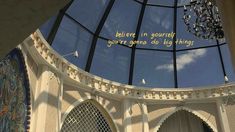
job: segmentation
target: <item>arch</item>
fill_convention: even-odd
[[[84,99],[80,99],[74,102],[66,111],[63,116],[61,120],[60,126],[60,130],[61,130],[65,120],[66,120],[66,118],[73,109],[84,103],[88,103],[88,102],[90,103],[98,109],[99,111],[103,116],[105,120],[113,132],[114,131],[118,131],[118,127],[117,126],[115,122],[114,124],[114,119],[112,115],[110,114],[109,110],[108,110],[104,107],[98,102],[96,100],[94,97],[88,97]]]
[[[213,131],[214,132],[218,132],[218,131],[214,125],[202,115],[198,112],[194,110],[184,107],[178,107],[176,108],[172,111],[166,113],[161,119],[158,123],[156,127],[154,128],[154,132],[157,132],[160,128],[163,123],[172,115],[177,112],[181,110],[184,110],[190,113],[191,113],[199,118],[209,126]]]

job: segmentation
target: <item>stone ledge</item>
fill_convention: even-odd
[[[66,79],[72,81],[77,84],[81,86],[91,90],[102,94],[115,95],[122,98],[127,98],[148,100],[152,100],[175,101],[194,100],[201,99],[210,99],[224,97],[228,96],[235,95],[235,84],[229,84],[217,86],[197,88],[198,89],[188,88],[182,88],[178,89],[172,88],[152,88],[152,89],[123,84],[105,79],[91,74],[86,72],[74,65],[69,62],[56,52],[50,46],[43,37],[39,30],[35,31],[29,38],[24,41],[26,48],[32,56],[37,55],[37,58],[33,58],[40,64],[45,64],[55,70],[59,73]]]

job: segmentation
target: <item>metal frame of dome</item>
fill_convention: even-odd
[[[90,72],[91,66],[96,48],[97,41],[99,38],[108,41],[109,39],[99,35],[111,10],[115,2],[115,0],[110,0],[105,10],[103,15],[100,20],[95,32],[92,31],[75,19],[67,13],[66,12],[74,0],[72,0],[69,4],[62,9],[59,12],[55,21],[47,38],[48,43],[53,44],[55,37],[61,22],[64,16],[65,16],[77,24],[82,28],[84,29],[92,35],[93,35],[92,42],[90,48],[86,65],[85,70],[85,71]],[[186,51],[199,49],[206,48],[217,47],[220,61],[224,77],[228,77],[227,76],[223,59],[221,51],[221,46],[227,44],[226,42],[224,43],[220,43],[219,40],[216,40],[216,44],[212,45],[197,47],[185,49],[177,49],[176,46],[175,42],[177,38],[175,34],[173,41],[173,50],[157,49],[140,48],[135,46],[131,47],[131,60],[130,61],[129,74],[128,85],[133,85],[133,78],[134,66],[136,50],[147,50],[168,52],[172,52],[173,56],[174,80],[174,87],[176,88],[180,87],[178,85],[177,64],[177,53],[182,51]],[[135,33],[137,34],[134,40],[138,40],[138,38],[140,31],[141,25],[146,7],[148,6],[152,6],[169,8],[173,8],[174,12],[173,17],[173,33],[174,31],[177,35],[177,14],[178,8],[183,8],[183,5],[178,5],[178,0],[174,0],[174,6],[170,6],[151,4],[148,3],[148,0],[143,0],[143,2],[136,0],[132,0],[134,1],[140,4],[141,4],[141,9],[140,11]],[[128,48],[130,48],[130,47],[126,46]],[[120,45],[123,46],[125,45]]]

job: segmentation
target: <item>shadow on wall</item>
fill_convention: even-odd
[[[58,96],[56,96],[50,93],[44,91],[39,94],[39,96],[35,99],[34,106],[34,110],[38,108],[40,104],[45,103],[57,109],[59,104],[54,102],[58,102],[59,99]],[[71,105],[79,99],[75,97],[65,92],[64,91],[63,100],[66,102]],[[132,123],[133,124],[127,124],[130,125],[137,124],[141,124],[141,118],[143,118],[142,115],[135,115],[131,117]],[[114,104],[110,103],[105,104],[105,100],[102,100],[101,106],[107,108],[105,109],[111,110],[113,106],[113,105]],[[70,89],[65,89],[69,91],[78,92],[80,94],[81,98],[87,97],[87,95],[81,92],[81,94],[76,88],[72,89],[74,88]],[[122,125],[116,123],[115,125],[119,126],[118,127],[118,128],[122,128],[124,126],[120,126]],[[114,115],[116,113],[114,112],[109,112],[110,115]],[[48,101],[45,101],[45,97],[49,98],[48,99]],[[115,117],[115,119],[123,118],[119,116],[120,117]],[[54,87],[49,87],[50,89]],[[116,112],[118,112],[117,110]],[[143,129],[143,126],[142,127]]]

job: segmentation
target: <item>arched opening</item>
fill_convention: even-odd
[[[189,112],[184,110],[179,110],[166,119],[161,126],[158,132],[213,132],[213,131],[208,125],[208,124],[192,113]]]
[[[99,104],[92,100],[88,100],[83,102],[71,110],[64,120],[61,130],[61,132],[75,132],[79,131],[83,132],[101,132],[99,131],[111,132],[116,130],[113,123],[111,118],[108,115],[108,114]]]

